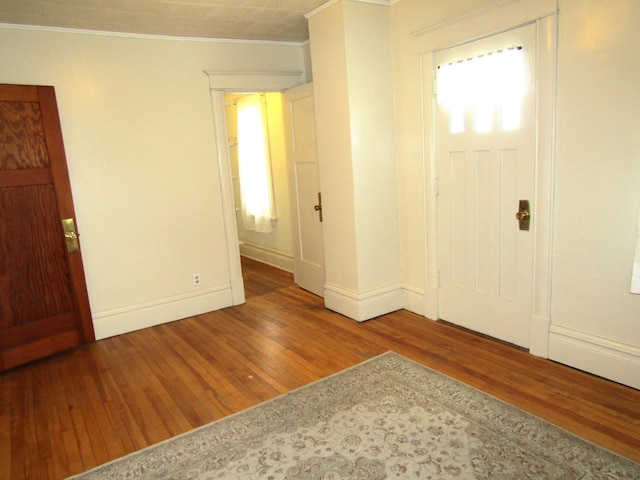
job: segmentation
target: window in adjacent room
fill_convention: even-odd
[[[238,158],[241,205],[241,218],[246,229],[264,233],[272,232],[272,220],[275,216],[275,207],[271,169],[269,137],[265,104],[265,96],[261,94],[250,94],[237,99],[238,133]]]

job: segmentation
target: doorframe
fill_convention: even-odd
[[[438,293],[439,289],[438,264],[436,185],[435,138],[435,106],[434,55],[438,51],[484,38],[532,23],[536,24],[537,93],[536,100],[536,118],[535,199],[532,213],[534,240],[532,276],[532,308],[530,320],[530,354],[548,358],[549,333],[551,322],[551,293],[554,187],[555,183],[557,50],[557,21],[558,9],[557,0],[503,0],[492,5],[417,31],[412,34],[417,40],[421,74],[424,141],[424,179],[426,222],[425,247],[426,262],[425,313],[430,318],[439,318]]]
[[[204,71],[208,77],[212,106],[216,153],[216,158],[219,176],[221,195],[229,277],[233,305],[238,305],[245,302],[245,294],[241,266],[231,168],[226,125],[225,93],[252,92],[281,92],[287,89],[304,83],[304,72],[298,71]]]

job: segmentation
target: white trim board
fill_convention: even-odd
[[[218,286],[197,292],[160,299],[140,304],[94,314],[93,321],[96,338],[98,340],[146,328],[232,306],[231,284],[223,284]]]
[[[308,40],[297,42],[266,40],[233,39],[219,38],[179,36],[148,34],[125,32],[115,32],[100,30],[95,30],[61,27],[56,27],[35,25],[6,23],[0,23],[0,28],[9,29],[16,29],[51,32],[79,34],[85,35],[104,36],[127,38],[132,38],[169,41],[212,43],[228,43],[243,44],[266,45],[299,46],[304,46],[309,42]]]
[[[428,46],[429,50],[437,50],[451,47],[529,23],[558,13],[558,7],[557,0],[501,0],[493,4],[455,17],[436,24],[430,25],[413,32],[412,35]]]
[[[596,336],[553,324],[550,328],[549,347],[549,357],[553,360],[635,388],[640,390],[640,348]]]
[[[248,71],[244,72],[230,71],[205,71],[204,73],[208,76],[211,90],[220,90],[226,92],[280,92],[298,85],[304,83],[304,72],[300,71]]]
[[[218,167],[224,223],[229,276],[231,287],[232,305],[238,305],[244,303],[245,297],[240,258],[240,253],[236,219],[236,214],[226,126],[226,115],[224,93],[241,91],[264,92],[282,91],[304,83],[304,73],[299,71],[204,71],[208,77],[212,104],[213,120],[216,143],[216,158]]]
[[[330,0],[315,9],[304,15],[307,19],[324,10],[330,6],[342,0]],[[398,2],[400,0],[352,0],[357,1],[361,3],[366,3],[379,5],[384,6],[390,6]]]
[[[415,313],[422,316],[426,316],[424,310],[424,299],[425,293],[424,289],[418,288],[407,284],[403,284],[402,287],[403,296],[402,307],[410,312]]]
[[[534,209],[535,227],[533,281],[533,308],[530,332],[530,353],[544,358],[548,358],[548,328],[550,321],[551,263],[551,251],[553,232],[553,191],[555,166],[556,60],[557,30],[557,0],[502,0],[490,6],[414,32],[416,51],[421,68],[422,98],[424,126],[424,144],[428,146],[424,160],[425,210],[427,218],[436,219],[437,210],[434,192],[435,163],[433,125],[434,100],[433,95],[433,57],[438,50],[452,47],[535,22],[537,27],[538,90],[536,104],[537,117],[536,174]],[[427,280],[424,311],[430,318],[438,319],[439,315],[437,275],[437,241],[432,232],[426,237]]]
[[[335,285],[329,283],[325,283],[324,291],[325,307],[329,309],[337,312],[359,322],[362,322],[403,308],[403,286],[399,284],[372,290],[365,292],[358,292]]]
[[[240,252],[241,255],[291,273],[293,272],[293,254],[289,252],[283,251],[262,245],[246,241],[242,241],[239,246]]]

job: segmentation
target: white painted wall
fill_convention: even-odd
[[[354,187],[359,270],[358,279],[360,290],[365,292],[384,287],[398,287],[401,280],[399,264],[399,247],[395,147],[393,89],[389,15],[389,9],[384,6],[348,0],[344,1],[347,50],[346,62],[349,88],[349,105],[351,124],[352,167],[354,174]]]
[[[638,88],[640,75],[640,4],[634,0],[559,0],[556,152],[552,248],[550,357],[588,371],[640,388],[640,296],[629,294],[630,279],[640,201],[640,97]],[[424,137],[422,123],[420,45],[413,33],[499,2],[491,0],[468,0],[457,2],[433,0],[402,0],[391,6],[391,13],[398,162],[400,226],[405,307],[431,317],[438,312],[428,311],[436,291],[436,253],[433,234],[435,219],[429,216],[428,206],[433,193],[431,164],[426,160],[430,150],[429,139]]]
[[[77,215],[89,294],[98,339],[230,305],[231,295],[208,78],[203,71],[304,70],[304,57],[301,46],[132,37],[4,27],[0,28],[0,83],[55,85]],[[201,286],[193,286],[193,273],[201,274]]]
[[[365,320],[401,308],[401,281],[396,180],[393,95],[388,7],[351,0],[343,0],[329,4],[309,18],[318,137],[318,153],[323,200],[326,279],[325,288],[325,306],[357,320]]]
[[[344,29],[344,13],[340,4],[335,3],[309,18],[310,35],[312,39],[311,48],[314,82],[314,90],[318,136],[318,152],[321,188],[323,195],[323,225],[327,282],[357,291],[358,279],[357,256],[357,241],[355,227],[355,202],[353,192],[354,177],[351,162],[351,131],[349,101],[349,89],[346,58],[346,41]]]
[[[640,26],[640,2],[633,0],[560,0],[559,49],[556,212],[551,341],[549,354],[554,358],[600,374],[607,374],[610,369],[617,368],[617,379],[640,387],[640,296],[629,293],[632,260],[634,253],[640,197]],[[613,366],[611,357],[620,361],[620,367]],[[598,355],[587,355],[594,348]]]
[[[172,320],[229,303],[229,284],[207,79],[203,70],[303,70],[310,58],[306,47],[131,38],[1,27],[0,32],[0,83],[52,84],[56,87],[83,249],[90,299],[99,338],[158,322]],[[640,198],[640,96],[637,89],[640,70],[640,4],[635,0],[559,0],[559,41],[556,179],[555,183],[550,356],[562,361],[640,388],[640,297],[628,293]],[[498,2],[494,0],[401,0],[390,7],[393,68],[402,279],[406,308],[429,316],[435,284],[435,246],[432,240],[434,221],[425,207],[432,190],[430,165],[424,161],[430,145],[424,144],[419,53],[412,32]],[[325,62],[324,73],[314,72],[314,83],[335,96],[316,95],[317,110],[342,127],[329,131],[332,163],[321,168],[323,190],[349,188],[354,182],[353,171],[343,160],[351,155],[351,126],[340,119],[349,117],[345,62],[345,32],[330,22],[319,24],[317,33],[327,38],[326,48],[312,54],[314,62]],[[357,254],[353,196],[333,201],[325,196],[325,213],[336,213],[324,223],[343,239],[332,274],[339,284],[357,285],[359,273],[349,267]],[[343,10],[328,8],[317,15],[335,15],[342,21]],[[192,273],[202,275],[203,286],[192,286]]]

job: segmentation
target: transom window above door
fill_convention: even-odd
[[[436,83],[438,104],[447,107],[450,117],[450,133],[463,133],[470,131],[479,133],[492,131],[497,128],[503,130],[516,130],[520,127],[522,99],[528,90],[530,82],[527,59],[524,49],[517,46],[437,66]],[[466,118],[466,111],[472,112],[470,123]]]

